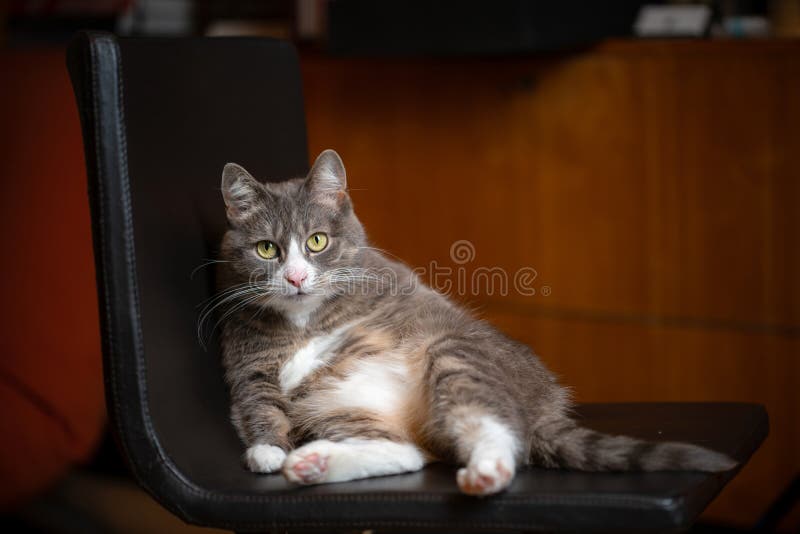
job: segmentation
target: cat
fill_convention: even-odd
[[[519,467],[528,465],[589,471],[666,470],[726,471],[737,463],[723,454],[688,443],[647,441],[601,433],[580,426],[570,416],[570,396],[528,347],[508,337],[419,281],[410,268],[371,248],[348,195],[345,167],[335,150],[322,151],[307,176],[276,183],[260,183],[238,164],[226,164],[222,177],[222,193],[229,225],[222,241],[219,276],[222,291],[211,303],[229,307],[223,317],[221,340],[226,381],[231,392],[231,420],[246,448],[244,464],[255,473],[282,472],[288,481],[300,484],[330,483],[420,470],[428,462],[439,460],[459,464],[455,480],[462,493],[483,497],[507,489]]]

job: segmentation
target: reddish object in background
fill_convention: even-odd
[[[72,464],[88,459],[99,440],[105,420],[100,343],[88,200],[79,122],[61,49],[0,52],[0,243],[3,253],[0,290],[3,299],[0,337],[0,433],[4,438],[0,444],[0,510],[20,504],[57,480]]]

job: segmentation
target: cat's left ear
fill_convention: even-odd
[[[318,156],[308,175],[305,186],[308,188],[312,195],[323,201],[332,201],[337,203],[346,197],[346,172],[342,161],[339,155],[333,149],[327,149]]]

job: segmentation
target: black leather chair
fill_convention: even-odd
[[[371,529],[400,531],[533,530],[678,530],[686,528],[735,474],[667,473],[593,474],[537,469],[521,472],[507,493],[479,500],[458,494],[452,466],[433,465],[418,473],[315,487],[290,487],[280,475],[255,475],[243,469],[240,459],[243,450],[228,420],[228,404],[216,345],[202,350],[195,333],[198,305],[213,293],[213,269],[193,270],[213,256],[226,223],[219,191],[220,170],[228,160],[241,163],[259,177],[287,177],[303,174],[308,164],[302,95],[297,55],[288,43],[264,39],[118,39],[107,33],[78,34],[68,49],[68,64],[82,120],[89,184],[103,343],[108,408],[120,446],[138,482],[164,506],[189,523],[241,531]],[[763,407],[744,404],[613,404],[580,406],[579,413],[587,425],[605,431],[650,438],[694,441],[718,449],[745,463],[767,434],[767,417]]]

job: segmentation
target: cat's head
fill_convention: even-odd
[[[299,314],[312,310],[336,293],[335,281],[357,269],[365,239],[363,227],[354,214],[351,201],[346,189],[346,174],[342,161],[335,151],[327,150],[321,153],[306,177],[275,183],[261,183],[240,166],[230,163],[225,166],[222,178],[222,192],[230,228],[223,239],[222,254],[230,285],[241,285],[254,291],[252,295],[257,303],[284,312]],[[264,293],[259,300],[259,291]]]

